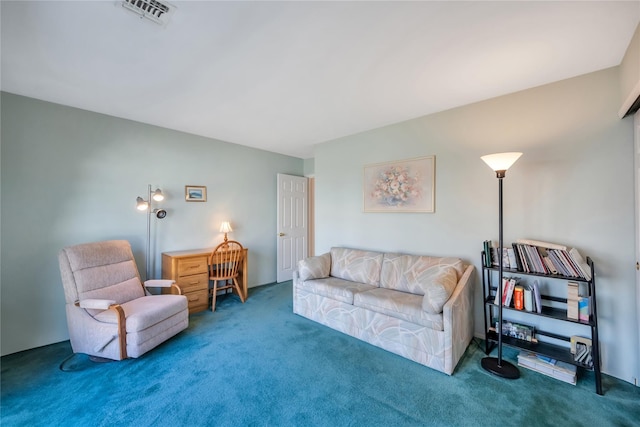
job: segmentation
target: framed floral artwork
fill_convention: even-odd
[[[367,165],[364,166],[363,195],[363,206],[364,212],[418,212],[431,213],[435,212],[435,156],[428,156],[419,158]]]
[[[207,198],[206,186],[200,186],[186,185],[185,188],[185,200],[189,202],[206,202]]]

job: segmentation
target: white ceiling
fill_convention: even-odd
[[[118,1],[1,1],[1,90],[13,93],[302,158],[312,158],[314,144],[466,104],[619,65],[640,19],[640,1],[521,1],[329,2],[256,2],[172,1],[177,7],[166,26],[160,26],[123,9]]]

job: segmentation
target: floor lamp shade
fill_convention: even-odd
[[[520,152],[506,152],[504,153],[499,153],[487,155],[482,156],[481,159],[490,167],[497,173],[499,178],[503,178],[506,172],[519,158],[523,154]]]
[[[486,357],[481,360],[481,366],[487,371],[497,376],[509,379],[517,379],[520,375],[518,368],[514,365],[506,361],[502,361],[502,314],[503,310],[502,306],[503,282],[503,219],[503,180],[507,171],[523,153],[517,152],[507,152],[482,156],[481,159],[495,171],[499,182],[499,236],[498,261],[499,268],[497,293],[501,296],[498,299],[498,324],[496,328],[498,339],[498,357]]]

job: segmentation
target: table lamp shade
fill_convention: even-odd
[[[223,223],[222,221],[220,228],[220,232],[227,233],[233,231],[232,226],[231,228],[230,222],[226,221],[224,221]]]

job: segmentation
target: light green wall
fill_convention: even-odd
[[[633,138],[632,118],[619,120],[619,84],[618,67],[594,73],[320,144],[315,149],[316,207],[316,254],[324,253],[332,246],[346,246],[378,250],[461,257],[479,268],[483,240],[498,238],[498,182],[493,171],[480,159],[481,155],[506,151],[523,151],[523,156],[508,172],[504,182],[504,238],[508,244],[521,237],[566,244],[593,258],[596,264],[600,336],[604,372],[628,381],[638,377],[637,326],[635,300]],[[367,164],[425,156],[436,155],[436,211],[432,214],[406,213],[362,213],[363,166]],[[476,273],[475,335],[483,337],[480,273]],[[566,282],[543,281],[547,287],[555,283],[554,292],[566,293]],[[546,326],[540,319],[527,318],[530,323]]]
[[[623,113],[624,115],[631,104],[626,105],[627,102],[634,102],[639,95],[637,91],[640,84],[640,23],[637,27],[620,66],[620,105],[625,107]]]
[[[62,287],[56,255],[63,246],[84,242],[111,239],[125,239],[131,242],[142,276],[145,270],[144,255],[147,216],[134,208],[137,195],[146,198],[148,184],[162,188],[168,198],[159,205],[168,211],[168,217],[159,222],[153,218],[152,241],[156,277],[160,277],[161,251],[211,247],[223,239],[218,230],[221,220],[230,220],[234,229],[230,236],[249,247],[249,287],[276,281],[276,173],[303,175],[303,161],[299,159],[18,96],[2,92],[1,97],[2,140],[1,153],[1,285],[2,355],[68,339]],[[205,203],[188,203],[184,201],[184,185],[206,185],[209,200]]]
[[[305,159],[304,162],[304,176],[313,176],[315,171],[314,166],[314,159],[312,158],[310,159]]]

